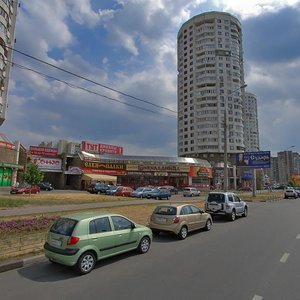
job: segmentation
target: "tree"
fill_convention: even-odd
[[[43,180],[44,176],[44,174],[39,170],[37,165],[33,163],[30,163],[27,168],[26,172],[22,175],[24,181],[28,183],[31,187],[38,184]],[[30,193],[31,195],[31,192]]]

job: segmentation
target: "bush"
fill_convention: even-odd
[[[21,219],[4,221],[0,221],[0,234],[15,233],[25,232],[42,231],[49,228],[53,223],[59,216],[41,216],[43,217],[29,218],[25,218]]]

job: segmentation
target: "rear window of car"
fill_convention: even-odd
[[[71,236],[74,229],[77,223],[77,221],[73,219],[65,218],[60,218],[53,224],[50,230],[50,232],[59,234],[67,236]]]
[[[223,194],[209,194],[207,200],[207,202],[211,202],[224,203],[225,201],[225,195]]]
[[[164,215],[176,215],[177,211],[177,208],[176,207],[168,206],[159,206],[161,207],[157,207],[154,211],[155,214]]]
[[[191,191],[191,188],[184,188],[184,191]]]

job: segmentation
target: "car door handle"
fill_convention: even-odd
[[[93,238],[93,240],[98,240],[98,238]]]

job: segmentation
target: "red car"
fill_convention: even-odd
[[[135,191],[130,187],[123,187],[119,189],[118,189],[115,194],[115,196],[123,196],[130,197],[132,192]]]
[[[40,193],[40,187],[36,185],[36,186],[31,187],[27,186],[12,186],[10,189],[10,194],[30,194],[28,193],[35,194]]]

